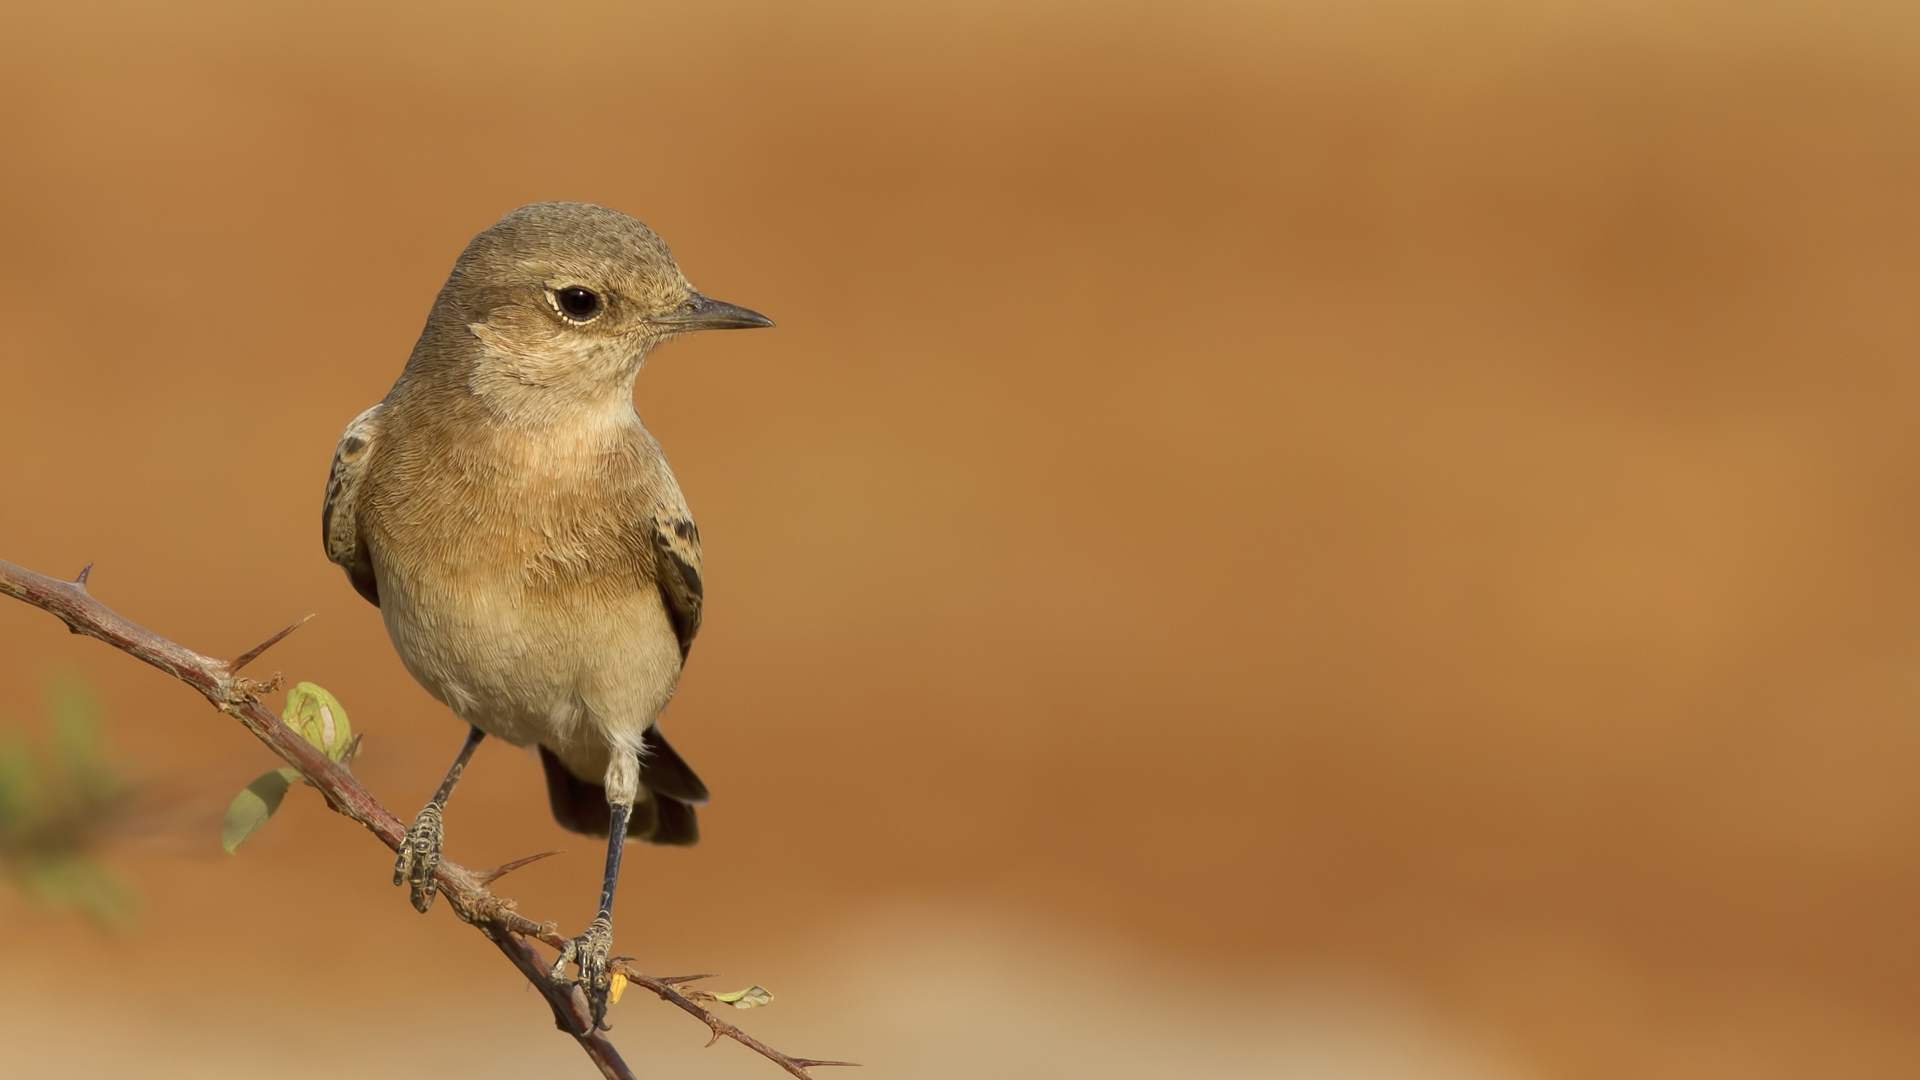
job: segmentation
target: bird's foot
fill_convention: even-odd
[[[569,962],[576,964],[579,974],[578,984],[586,992],[595,1029],[608,1030],[604,1021],[612,982],[609,967],[612,933],[610,920],[602,915],[596,918],[583,934],[569,941],[548,974],[554,982],[565,982],[564,969]]]
[[[440,856],[443,835],[442,810],[438,804],[430,803],[422,809],[408,829],[399,848],[395,864],[393,883],[397,886],[403,883],[411,884],[411,904],[423,914],[431,907],[436,891],[435,872]]]

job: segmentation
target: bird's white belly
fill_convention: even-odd
[[[579,776],[599,777],[614,745],[637,751],[642,734],[670,700],[681,668],[678,643],[657,591],[650,588],[614,597],[578,590],[572,594],[531,594],[512,582],[447,584],[391,581],[384,573],[380,581],[381,608],[393,645],[411,674],[434,696],[471,725],[518,746],[546,744]]]

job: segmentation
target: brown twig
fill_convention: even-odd
[[[632,983],[652,991],[660,997],[702,1020],[710,1028],[712,1035],[707,1045],[711,1046],[723,1036],[734,1040],[777,1063],[786,1071],[802,1080],[813,1080],[807,1069],[819,1066],[857,1066],[857,1063],[831,1060],[794,1058],[773,1049],[698,1004],[692,997],[697,996],[715,1000],[714,995],[698,992],[694,995],[685,994],[679,989],[683,984],[712,976],[700,975],[659,978],[648,976],[629,966],[626,958],[618,958],[614,967]]]
[[[330,807],[365,827],[390,849],[397,850],[407,826],[379,803],[345,766],[330,759],[260,703],[257,695],[279,685],[278,674],[263,683],[237,676],[238,670],[306,621],[297,622],[231,662],[200,654],[130,622],[93,598],[86,588],[91,564],[72,582],[57,580],[0,559],[0,592],[60,617],[72,633],[94,637],[189,684],[217,708],[236,719],[323,794]],[[476,927],[514,964],[551,1007],[558,1027],[574,1037],[608,1080],[632,1080],[633,1075],[612,1045],[594,1026],[585,993],[576,984],[552,981],[547,961],[524,938],[532,938],[558,950],[568,943],[552,922],[536,922],[516,912],[514,901],[497,896],[485,886],[503,874],[542,856],[536,856],[477,873],[443,858],[434,872],[438,887],[457,916]],[[813,1080],[805,1070],[813,1066],[840,1063],[790,1057],[749,1037],[676,990],[674,980],[653,979],[623,966],[626,977],[703,1020],[715,1034],[734,1038],[803,1080]]]

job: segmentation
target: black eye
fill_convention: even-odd
[[[598,295],[589,289],[578,286],[569,286],[556,291],[556,300],[562,311],[571,318],[578,320],[590,319],[601,310],[601,301]]]

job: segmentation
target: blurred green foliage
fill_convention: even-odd
[[[75,910],[110,928],[125,928],[135,912],[133,891],[102,864],[97,853],[110,826],[128,810],[134,790],[109,763],[101,740],[101,710],[94,690],[83,677],[72,673],[51,680],[46,696],[47,729],[38,735],[16,728],[0,728],[0,879],[33,902],[52,908]]]

